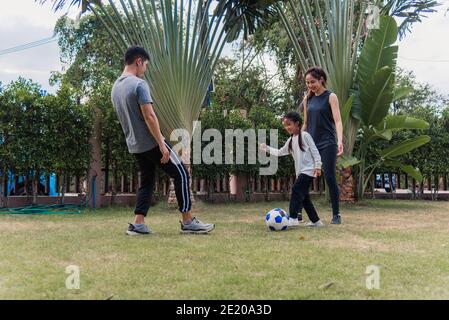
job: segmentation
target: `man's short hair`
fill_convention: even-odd
[[[125,61],[126,65],[130,65],[134,63],[136,59],[140,58],[145,61],[150,59],[149,55],[146,50],[142,47],[138,46],[133,46],[128,48],[125,54]]]

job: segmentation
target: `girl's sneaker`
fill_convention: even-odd
[[[308,222],[304,225],[307,227],[324,227],[324,224],[320,221],[322,220],[318,220],[318,221],[314,223],[312,222]]]
[[[290,228],[299,227],[302,222],[302,220],[300,220],[293,218],[289,218],[288,223],[288,227]]]
[[[341,224],[341,216],[339,215],[334,215],[332,219],[331,224],[337,224],[337,225]]]

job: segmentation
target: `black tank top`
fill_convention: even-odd
[[[312,137],[318,149],[321,150],[331,145],[337,145],[336,133],[336,129],[330,104],[329,99],[331,91],[327,90],[318,96],[314,95],[308,99],[307,106],[307,131]]]

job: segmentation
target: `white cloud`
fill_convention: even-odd
[[[40,5],[33,0],[16,0],[10,1],[8,5],[4,5],[0,14],[0,50],[7,49],[53,36],[54,23],[66,12],[53,13],[50,0],[44,5]],[[54,92],[57,88],[50,88],[48,81],[51,73],[49,72],[60,70],[62,66],[59,59],[59,49],[56,42],[52,42],[44,45],[17,52],[0,55],[0,81],[4,85],[15,80],[20,76],[37,82],[50,92]]]
[[[421,23],[417,23],[413,26],[411,34],[407,34],[406,38],[399,43],[399,52],[398,65],[402,68],[413,71],[420,82],[425,82],[431,84],[433,88],[444,94],[449,94],[449,43],[448,39],[449,27],[449,12],[445,12],[449,9],[449,0],[441,1],[442,5],[438,8],[438,12],[430,14]]]
[[[418,23],[413,26],[412,33],[399,43],[400,47],[398,65],[405,69],[414,71],[418,81],[430,83],[436,89],[442,93],[449,94],[449,62],[435,62],[435,60],[449,60],[449,43],[448,39],[449,25],[449,13],[444,14],[449,7],[449,0],[445,0],[437,13],[429,14],[429,18],[424,19],[422,23]],[[40,5],[33,0],[16,0],[8,1],[8,5],[4,5],[0,13],[0,50],[7,49],[19,45],[49,37],[53,34],[53,30],[56,20],[66,12],[53,13],[50,0],[44,6]],[[30,78],[52,92],[56,88],[49,88],[48,82],[50,71],[61,70],[62,65],[59,60],[59,50],[58,45],[54,42],[42,46],[10,54],[0,55],[0,82],[6,84],[20,76]],[[224,53],[229,56],[231,50],[227,47]],[[75,9],[70,12],[71,17],[77,10]]]

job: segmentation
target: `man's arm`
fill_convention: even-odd
[[[154,110],[152,103],[148,103],[140,106],[142,114],[147,125],[152,135],[155,139],[159,146],[160,150],[162,154],[161,163],[167,163],[170,157],[170,153],[165,144],[164,138],[161,133],[160,128],[159,122]]]

